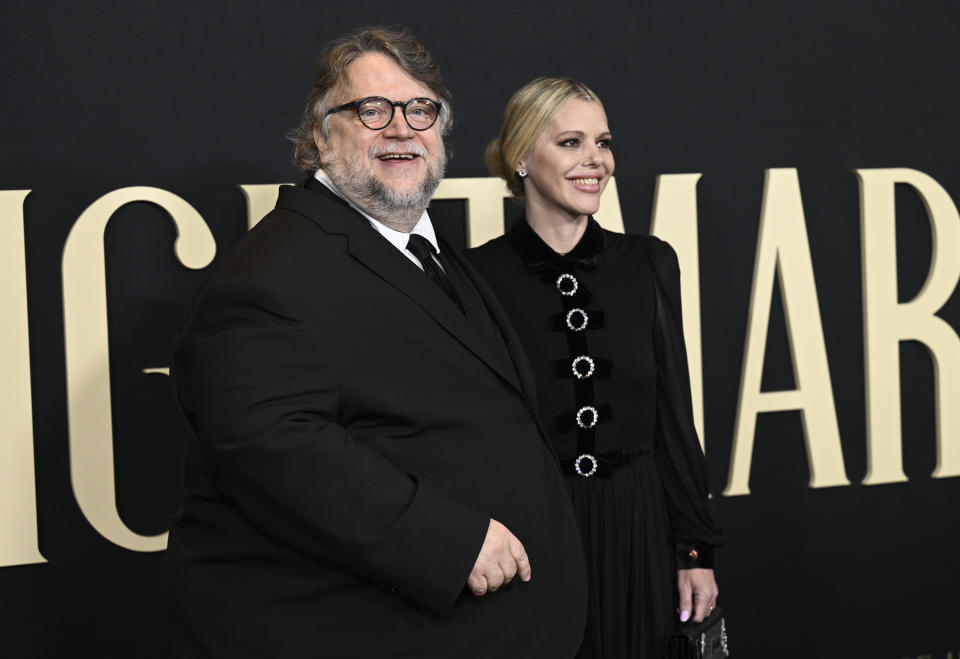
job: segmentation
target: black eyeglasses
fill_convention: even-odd
[[[440,102],[427,98],[415,98],[406,102],[392,101],[382,97],[368,97],[344,104],[329,110],[327,115],[351,109],[355,109],[362,124],[372,130],[382,130],[390,124],[394,117],[396,107],[403,107],[403,115],[409,127],[416,131],[423,131],[432,127],[437,120],[442,106]]]

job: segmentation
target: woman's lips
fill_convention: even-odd
[[[600,183],[602,179],[599,177],[575,177],[567,179],[577,190],[588,193],[596,193],[600,192]]]

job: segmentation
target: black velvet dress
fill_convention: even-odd
[[[591,219],[582,239],[568,255],[558,255],[521,219],[510,233],[467,252],[468,259],[491,284],[516,327],[536,377],[540,418],[558,453],[580,527],[590,582],[589,616],[580,658],[614,659],[663,657],[663,643],[676,621],[676,571],[678,567],[712,567],[712,548],[722,540],[708,513],[705,463],[692,423],[688,377],[679,316],[679,270],[673,249],[656,238],[624,235],[606,231]]]

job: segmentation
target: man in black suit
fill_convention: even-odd
[[[323,52],[297,146],[298,162],[313,174],[302,186],[282,188],[276,206],[219,266],[196,298],[175,352],[172,374],[188,434],[184,467],[184,500],[171,529],[167,558],[175,635],[181,657],[572,657],[579,645],[585,614],[585,581],[576,530],[556,460],[531,411],[532,383],[516,337],[488,288],[454,250],[436,237],[425,208],[445,169],[443,134],[450,126],[449,95],[429,54],[408,32],[373,28],[336,40]]]

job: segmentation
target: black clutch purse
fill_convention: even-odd
[[[722,609],[717,607],[700,623],[684,623],[678,632],[668,636],[665,655],[667,659],[724,659],[730,656],[726,626]]]

